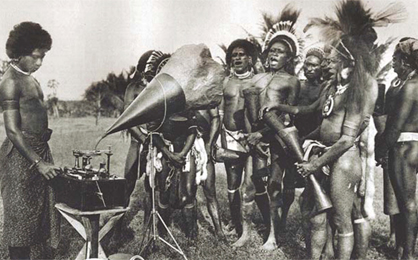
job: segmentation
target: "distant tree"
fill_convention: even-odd
[[[109,88],[111,95],[109,95],[103,100],[105,107],[116,112],[118,115],[123,111],[124,103],[124,94],[127,87],[130,81],[129,72],[124,70],[117,76],[114,72],[109,73],[105,81]]]
[[[5,60],[1,60],[0,58],[0,79],[1,79],[3,75],[9,66],[9,62]]]
[[[60,116],[58,107],[58,103],[57,90],[59,86],[59,82],[56,80],[54,79],[52,79],[48,81],[47,86],[49,88],[52,90],[52,94],[49,94],[47,100],[48,106],[52,112],[53,117],[55,118],[59,118]]]
[[[129,75],[133,73],[134,67],[129,69],[129,72],[124,70],[119,74],[115,74],[114,72],[110,72],[107,76],[105,80],[93,83],[85,90],[84,99],[85,100],[91,103],[94,108],[94,112],[96,116],[96,126],[98,123],[99,119],[102,115],[113,116],[119,116],[123,110],[124,104],[124,94],[127,87],[130,82],[130,78]]]
[[[99,120],[101,116],[102,110],[102,103],[105,98],[109,96],[113,95],[110,90],[108,85],[105,81],[101,81],[99,82],[95,82],[90,85],[85,91],[84,98],[91,103],[94,108],[96,117],[96,125],[98,125]]]

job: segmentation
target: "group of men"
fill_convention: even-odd
[[[398,76],[392,83],[386,94],[384,88],[378,86],[376,78],[383,47],[376,45],[377,34],[373,27],[396,21],[395,14],[389,11],[376,15],[357,0],[344,0],[337,7],[337,20],[316,18],[305,28],[318,27],[329,37],[303,51],[301,40],[294,31],[300,12],[286,5],[276,23],[267,26],[262,45],[248,39],[238,39],[232,42],[226,50],[226,76],[223,86],[223,97],[219,106],[195,111],[182,111],[161,120],[130,128],[131,142],[125,166],[125,175],[128,184],[126,206],[137,182],[144,172],[156,171],[155,184],[159,192],[157,206],[162,218],[168,225],[172,209],[183,209],[186,235],[193,240],[197,235],[196,193],[199,183],[203,188],[216,236],[221,240],[226,241],[216,195],[214,162],[225,163],[230,220],[228,231],[235,231],[239,238],[232,246],[241,247],[250,240],[252,215],[255,202],[267,227],[262,248],[269,251],[277,248],[277,237],[286,227],[287,215],[295,197],[295,188],[305,188],[299,201],[307,251],[309,259],[366,259],[371,230],[369,221],[373,214],[367,193],[373,188],[370,159],[375,151],[376,161],[385,168],[385,213],[390,215],[399,259],[413,259],[417,232],[416,183],[415,177],[418,159],[417,77],[418,59],[418,39],[404,38],[399,41],[393,55],[393,67]],[[45,108],[41,104],[43,97],[39,84],[30,74],[40,67],[46,52],[51,48],[52,40],[48,33],[35,23],[25,22],[16,26],[11,32],[6,46],[7,52],[12,61],[0,84],[0,96],[4,115],[7,138],[0,150],[1,176],[1,189],[5,212],[3,235],[8,246],[11,259],[29,259],[35,245],[41,244],[42,249],[47,238],[57,238],[53,232],[57,224],[53,209],[53,195],[46,181],[57,175],[58,168],[53,165],[47,142],[50,136]],[[126,108],[155,77],[171,56],[152,49],[141,56],[134,75],[125,95]],[[150,214],[151,197],[150,175],[146,174],[144,184],[148,194],[144,201],[146,221]],[[302,55],[304,59],[302,69],[304,78],[298,78],[302,73],[296,73],[297,60]],[[371,129],[374,117],[377,129],[376,148],[372,145],[374,138]],[[158,229],[162,236],[166,231],[164,223],[159,222]],[[383,108],[376,114],[375,106],[377,98]],[[40,250],[39,255],[45,257],[44,250]],[[221,147],[216,143],[220,136]],[[328,34],[331,27],[334,33]]]
[[[253,41],[245,39],[238,39],[232,42],[226,50],[226,77],[223,87],[223,98],[219,107],[193,112],[187,121],[192,122],[194,136],[184,142],[172,153],[160,147],[167,169],[182,168],[178,184],[179,193],[170,195],[165,185],[172,182],[173,175],[161,174],[159,210],[163,212],[177,204],[170,204],[170,197],[188,202],[178,207],[186,209],[195,208],[196,183],[195,178],[196,167],[183,167],[186,154],[192,154],[186,165],[202,155],[207,157],[207,167],[208,179],[202,182],[216,233],[219,238],[225,239],[218,211],[218,203],[216,199],[214,162],[222,161],[225,165],[227,180],[227,189],[231,220],[227,231],[235,230],[239,238],[232,246],[241,247],[250,239],[251,217],[255,202],[263,218],[267,231],[262,248],[269,250],[277,248],[277,234],[285,229],[288,212],[294,200],[296,187],[305,187],[300,202],[309,259],[328,259],[334,257],[338,259],[363,259],[367,256],[368,243],[371,233],[369,220],[374,214],[368,193],[374,189],[372,180],[374,168],[369,162],[374,152],[373,142],[374,137],[369,127],[379,90],[375,78],[380,59],[375,43],[377,37],[373,14],[366,10],[360,1],[343,1],[337,10],[348,14],[339,17],[340,31],[337,38],[312,46],[305,51],[303,67],[304,79],[299,79],[295,69],[298,57],[302,56],[302,47],[294,29],[299,12],[287,7],[283,10],[278,23],[268,28],[262,47]],[[409,227],[416,226],[415,205],[413,201],[415,182],[409,181],[407,190],[405,179],[411,180],[412,176],[393,178],[394,190],[404,194],[408,191],[404,204],[399,202],[400,198],[392,198],[392,204],[408,205],[399,209],[394,218],[405,216]],[[397,227],[397,245],[400,257],[411,258],[416,234],[415,229],[403,227],[406,232]],[[391,128],[397,126],[397,135],[387,129],[378,140],[377,158],[381,158],[384,148],[394,146],[404,123],[390,123]],[[175,128],[171,126],[164,132],[164,125],[180,124],[177,114],[166,120],[159,131],[169,142]],[[400,72],[400,65],[394,64],[395,71],[403,83],[413,81],[414,69]],[[202,136],[206,147],[203,151],[191,153],[196,137]],[[317,195],[325,190],[332,206],[322,208]],[[411,164],[415,159],[412,148],[404,148]],[[347,30],[361,15],[368,19]],[[399,162],[396,175],[401,175],[407,166]],[[145,66],[160,66],[152,56]],[[195,214],[192,218],[190,229],[196,231]],[[311,182],[301,179],[312,174],[316,177]],[[410,120],[409,110],[404,109],[401,114]],[[215,144],[219,132],[221,149]],[[401,134],[410,141],[414,134]],[[391,120],[400,120],[399,114],[394,114]],[[393,58],[404,57],[397,51]],[[407,65],[414,66],[415,61],[409,60]],[[360,13],[349,13],[354,10],[364,10]],[[197,232],[187,232],[192,238]],[[369,61],[364,57],[371,54]],[[313,22],[309,26],[318,25]],[[408,49],[412,55],[416,53]]]

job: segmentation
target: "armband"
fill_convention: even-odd
[[[352,122],[344,122],[342,129],[342,134],[345,135],[352,137],[357,137],[358,133],[358,125]]]
[[[2,104],[3,111],[10,110],[18,110],[19,108],[19,102],[16,100],[4,100],[3,99]]]
[[[40,158],[36,160],[30,165],[29,170],[32,170],[33,168],[38,166],[42,159]]]

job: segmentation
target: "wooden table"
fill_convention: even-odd
[[[102,239],[113,227],[117,222],[129,208],[117,208],[89,211],[83,211],[69,207],[69,206],[63,203],[57,203],[55,206],[62,215],[83,238],[85,240],[85,244],[77,256],[75,260],[82,260],[92,258],[99,258],[108,259],[100,243]],[[99,222],[101,214],[114,214],[100,230],[99,229]],[[81,217],[82,222],[78,221],[76,217]]]

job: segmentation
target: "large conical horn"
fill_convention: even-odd
[[[156,76],[140,94],[128,107],[110,128],[106,131],[105,135],[107,135],[145,123],[150,122],[156,119],[161,119],[165,116],[184,110],[185,106],[185,95],[183,90],[173,77],[165,73],[161,73]]]
[[[149,84],[144,90],[132,103],[127,109],[105,133],[102,138],[112,133],[157,120],[159,120],[174,113],[189,109],[204,109],[217,106],[220,102],[222,98],[222,85],[225,75],[223,67],[212,59],[209,49],[203,44],[197,45],[185,45],[177,50],[155,78]]]
[[[309,174],[308,178],[312,186],[315,202],[316,210],[315,214],[318,214],[333,207],[330,198],[322,188],[318,181],[314,175],[315,174]]]

